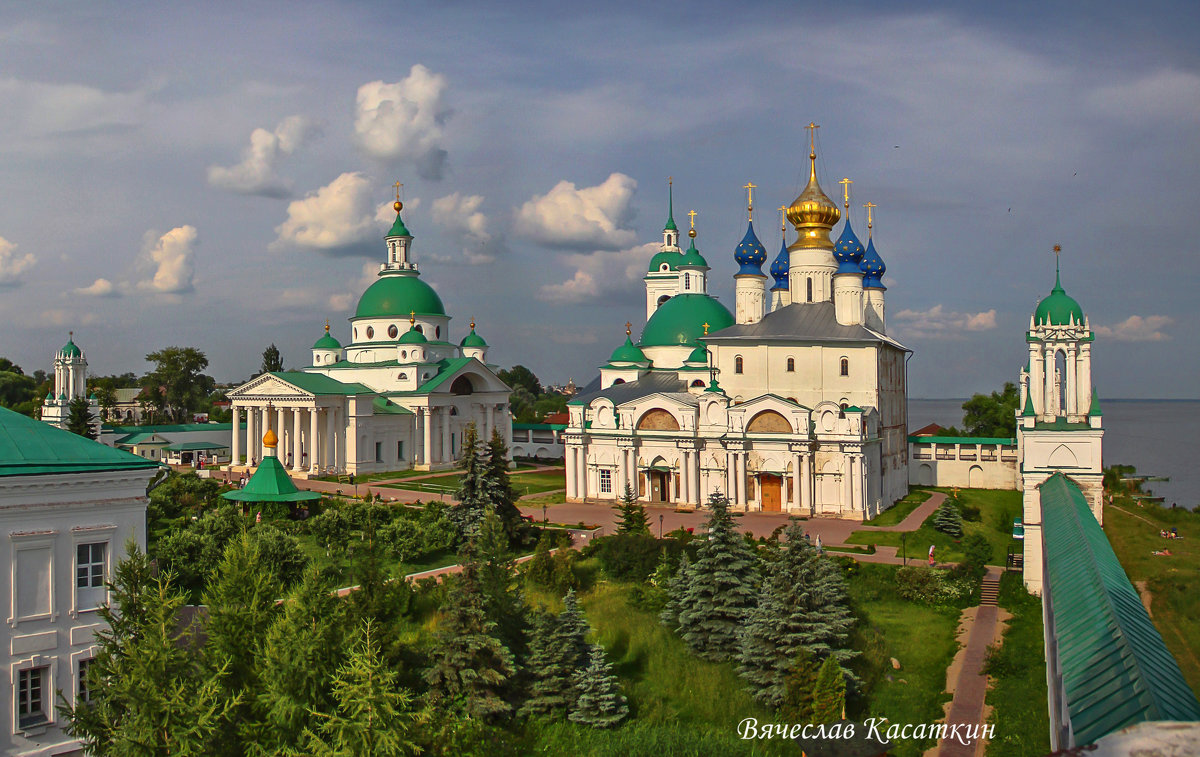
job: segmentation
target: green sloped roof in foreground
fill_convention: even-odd
[[[0,408],[0,476],[56,474],[159,468],[159,463],[105,445],[4,408]]]
[[[1076,744],[1090,744],[1105,735],[1140,721],[1200,721],[1200,704],[1185,681],[1177,663],[1165,645],[1078,486],[1058,472],[1040,486],[1046,565],[1046,587],[1050,594],[1064,695]]]
[[[234,501],[255,502],[293,502],[308,501],[320,499],[321,495],[315,492],[298,490],[277,458],[272,455],[265,456],[254,474],[243,489],[231,491],[221,495],[225,499]]]

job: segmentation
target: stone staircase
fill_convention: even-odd
[[[997,605],[1000,577],[998,573],[989,571],[982,580],[980,605],[984,606],[988,605],[993,606]]]

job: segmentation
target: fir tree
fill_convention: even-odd
[[[956,538],[961,537],[963,533],[961,513],[957,505],[957,497],[947,497],[938,508],[934,523],[935,529]]]
[[[259,665],[262,684],[259,695],[259,704],[264,720],[259,741],[265,751],[299,749],[304,731],[316,728],[312,712],[328,713],[334,710],[331,682],[340,662],[343,643],[344,604],[330,591],[322,574],[315,568],[309,568],[284,603],[283,611],[267,632]]]
[[[578,695],[573,676],[586,667],[590,647],[585,637],[590,629],[579,607],[573,588],[564,597],[564,610],[555,618],[542,616],[534,626],[530,647],[530,658],[527,666],[532,677],[529,696],[523,709],[525,714],[540,714],[572,711]]]
[[[463,436],[462,449],[459,466],[463,471],[459,481],[459,487],[454,496],[458,502],[449,509],[449,517],[455,524],[462,538],[469,539],[475,535],[482,520],[487,506],[492,500],[492,484],[488,469],[487,461],[481,453],[481,445],[476,426],[472,423],[467,425]]]
[[[526,649],[526,605],[521,594],[515,586],[515,565],[504,526],[496,512],[489,506],[476,536],[469,544],[466,551],[469,559],[475,563],[480,590],[484,599],[488,619],[495,623],[498,637],[517,659],[523,659]]]
[[[548,531],[543,530],[535,549],[534,557],[526,563],[522,572],[526,582],[538,587],[547,588],[553,586],[554,574],[554,560],[551,554],[552,540]]]
[[[619,683],[606,659],[603,648],[598,645],[592,645],[588,667],[576,673],[574,677],[574,686],[578,693],[576,705],[569,716],[569,720],[597,728],[608,728],[614,726],[626,717],[629,709],[625,698],[621,692]]]
[[[97,652],[88,672],[92,701],[73,707],[64,704],[61,711],[69,720],[67,731],[80,740],[89,755],[203,755],[213,753],[213,738],[238,700],[227,698],[222,684],[228,665],[210,671],[201,666],[194,651],[195,640],[190,629],[178,630],[178,615],[187,597],[173,586],[170,573],[156,573],[146,555],[131,541],[126,558],[117,565],[111,585],[111,604],[100,607],[99,616],[109,627],[97,633]]]
[[[412,698],[408,691],[398,686],[396,673],[388,668],[381,657],[374,637],[372,623],[368,620],[362,627],[347,663],[338,670],[332,684],[336,708],[330,715],[323,715],[318,732],[306,731],[306,754],[334,757],[392,757],[417,753],[418,749],[410,739],[414,726],[414,717],[411,711]]]
[[[680,558],[680,563],[673,576],[668,579],[665,584],[661,584],[667,593],[667,601],[659,616],[662,623],[673,630],[678,630],[681,604],[686,594],[690,579],[690,561],[686,550]],[[665,571],[656,571],[656,580],[662,580],[661,574]],[[664,566],[660,562],[660,569]],[[664,552],[664,561],[667,559]]]
[[[424,677],[433,689],[436,699],[452,703],[469,716],[490,719],[507,714],[512,707],[500,696],[515,673],[513,655],[496,636],[496,624],[488,618],[485,600],[480,589],[475,565],[467,564],[450,589],[444,609],[445,615],[438,625],[432,662]]]
[[[513,487],[508,471],[509,463],[509,450],[499,429],[494,429],[488,444],[487,471],[490,503],[499,517],[510,540],[517,540],[524,529],[524,522],[517,506],[519,495]]]
[[[845,703],[845,691],[846,685],[843,672],[834,658],[831,656],[826,658],[817,675],[813,696],[813,713],[811,723],[834,723],[842,720]]]
[[[645,508],[638,500],[630,483],[627,482],[622,497],[614,508],[618,512],[620,520],[617,527],[616,534],[650,534],[649,522]]]
[[[830,559],[822,556],[805,540],[799,521],[792,521],[786,533],[786,545],[769,565],[758,605],[751,614],[743,635],[739,672],[749,683],[756,699],[771,707],[780,707],[786,694],[786,679],[797,655],[804,649],[818,659],[832,657],[840,666],[858,654],[850,648],[850,632],[854,623],[844,579],[840,570]]]
[[[790,722],[799,723],[813,722],[814,700],[818,676],[818,665],[807,648],[801,647],[791,662],[784,675],[784,694],[779,705],[780,715]]]
[[[713,661],[722,661],[736,656],[740,649],[739,635],[749,613],[756,603],[758,582],[757,561],[746,541],[737,531],[728,508],[728,501],[721,493],[714,493],[709,500],[710,516],[707,524],[708,536],[701,539],[696,561],[689,572],[685,590],[678,602],[678,620],[680,635],[700,657]]]
[[[68,406],[68,414],[66,422],[66,430],[89,439],[95,439],[96,435],[94,426],[95,418],[90,409],[90,404],[87,398],[80,396],[71,400]]]

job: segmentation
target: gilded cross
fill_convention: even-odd
[[[414,311],[410,311],[410,326],[414,326],[415,324],[415,309]]]
[[[328,333],[330,329],[330,323],[329,319],[325,319],[325,331]]]
[[[872,211],[877,205],[873,203],[869,202],[864,205],[868,212],[868,229],[870,230],[873,224],[873,220]]]
[[[669,186],[673,186],[673,177],[669,175],[668,180]]]
[[[626,328],[626,332],[627,336],[631,336],[631,330],[632,326],[631,322],[626,321],[628,322],[625,324]]]
[[[784,205],[786,206],[781,206],[777,209],[781,212],[781,232],[784,232],[786,229],[786,211],[788,206]]]
[[[690,210],[687,215],[690,217],[690,224],[692,229],[694,230],[694,219],[697,214],[697,212],[693,210]]]
[[[710,325],[709,323],[705,322],[706,323],[702,324],[704,331],[704,335],[707,336]]]
[[[853,182],[849,178],[844,178],[838,182],[843,185],[844,191],[844,198],[845,206],[848,210],[849,202],[849,192],[850,186]]]
[[[815,137],[816,129],[821,128],[813,122],[809,122],[811,123],[804,128],[810,132],[810,151],[815,153]]]
[[[401,182],[397,181],[394,185],[396,198],[396,202],[400,200],[400,191],[403,186]]]
[[[748,213],[752,213],[753,206],[753,202],[752,197],[753,189],[757,187],[752,182],[748,182],[743,188],[747,189],[748,193]],[[752,221],[752,214],[751,218]]]

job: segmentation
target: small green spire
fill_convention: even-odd
[[[1101,406],[1097,393],[1093,386],[1091,403],[1089,411],[1089,416],[1102,416]]]
[[[412,235],[406,227],[398,210],[395,221],[388,233],[386,237],[411,237]]]
[[[669,176],[669,215],[664,230],[678,231],[673,215],[673,178]]]
[[[720,388],[717,381],[715,377],[710,380],[710,384],[705,390],[705,392],[724,393],[723,389]]]
[[[1030,392],[1027,392],[1025,405],[1022,414],[1023,417],[1032,417],[1036,415],[1032,402],[1032,397]]]
[[[1052,293],[1057,292],[1065,293],[1065,291],[1061,285],[1060,270],[1059,255],[1061,251],[1061,245],[1055,244],[1053,248],[1056,256],[1056,282],[1055,286],[1052,290]]]

